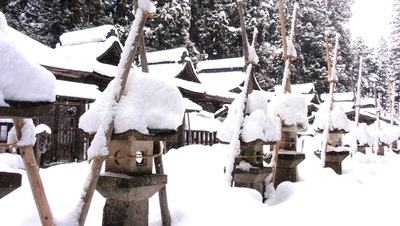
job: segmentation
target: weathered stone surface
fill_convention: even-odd
[[[128,202],[112,199],[107,199],[105,205],[103,209],[103,219],[102,226],[144,226],[148,225],[148,216],[149,208],[148,199]]]
[[[141,200],[150,198],[153,195],[159,190],[167,184],[167,175],[162,175],[154,174],[150,175],[132,176],[125,175],[121,174],[110,173],[106,173],[101,175],[97,184],[97,188],[96,188],[101,195],[107,198],[110,198],[118,200],[126,201]]]
[[[21,186],[21,181],[22,177],[21,174],[17,173],[7,172],[0,172],[0,198],[2,198]]]
[[[325,168],[326,167],[328,167],[333,169],[337,174],[341,175],[342,173],[342,161],[351,153],[348,151],[328,151],[326,154]],[[321,153],[320,151],[316,151],[315,154],[317,156],[320,158],[321,158]]]

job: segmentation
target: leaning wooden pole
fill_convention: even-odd
[[[331,67],[330,62],[329,37],[327,33],[325,35],[326,51],[328,70],[328,79],[330,86],[330,90],[328,102],[328,113],[327,111],[328,116],[325,123],[325,127],[323,132],[322,134],[323,138],[322,145],[321,156],[322,166],[325,167],[327,150],[331,125],[332,120],[331,113],[333,107],[334,99],[334,89],[335,85],[338,81],[337,75],[336,72],[336,66],[339,43],[339,38],[340,36],[337,32],[336,37],[336,39],[334,57],[334,62],[333,67]]]
[[[242,126],[244,120],[247,101],[248,96],[252,90],[251,87],[252,66],[255,64],[254,59],[250,59],[250,53],[249,55],[250,48],[253,48],[254,46],[250,47],[248,42],[247,35],[245,27],[243,3],[241,0],[238,0],[237,2],[240,20],[241,28],[242,41],[244,53],[244,62],[246,70],[246,78],[244,84],[243,89],[240,95],[241,101],[243,104],[243,114],[237,120],[242,121],[236,124]],[[237,164],[237,157],[240,153],[240,141],[241,129],[238,125],[234,129],[234,134],[230,142],[230,146],[233,151],[231,156],[229,158],[231,162],[229,162],[226,168],[226,174],[229,175],[230,180],[229,182],[232,187],[233,184],[234,170]],[[253,44],[256,45],[256,40],[257,30],[255,30],[255,34],[253,38]]]
[[[140,43],[141,34],[142,34],[145,23],[148,17],[152,17],[154,14],[154,12],[150,12],[142,8],[139,4],[139,8],[136,12],[134,21],[129,35],[128,40],[133,36],[132,43],[126,43],[123,52],[118,68],[119,70],[116,78],[120,85],[120,89],[118,93],[116,91],[115,100],[117,104],[124,92],[126,84],[131,67],[133,61]],[[90,206],[93,195],[96,188],[97,182],[99,178],[101,169],[105,158],[98,157],[93,159],[90,173],[88,176],[81,199],[82,207],[81,212],[80,210],[78,221],[80,226],[84,225]],[[105,128],[106,143],[106,147],[108,147],[113,132],[114,124],[114,118],[111,122],[108,127],[109,128]],[[124,55],[125,52],[128,52],[128,55]]]
[[[35,157],[33,147],[33,145],[24,146],[20,147],[21,154],[24,165],[33,196],[39,215],[42,226],[55,226],[51,210],[45,194],[44,188],[41,179]],[[20,140],[22,136],[21,130],[24,125],[24,119],[20,118],[13,118],[13,122],[18,140]]]
[[[283,48],[283,57],[285,66],[284,71],[282,82],[282,94],[289,93],[291,92],[290,74],[290,70],[291,62],[296,56],[292,55],[295,53],[288,54],[288,45],[287,41],[285,23],[285,19],[282,0],[279,0],[280,17],[281,25],[281,32]],[[272,156],[271,167],[272,165],[272,175],[270,183],[275,184],[276,174],[280,145],[278,140],[274,146]],[[292,44],[294,42],[296,30],[296,24],[299,7],[295,2],[293,11],[291,29],[289,40]],[[282,131],[283,121],[281,118],[279,122]]]
[[[355,154],[357,150],[358,146],[358,141],[357,137],[359,126],[359,118],[361,103],[361,89],[362,77],[363,61],[363,57],[360,57],[359,74],[357,85],[357,93],[355,97],[355,119],[356,129],[354,134],[353,147],[352,154]]]

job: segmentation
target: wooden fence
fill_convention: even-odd
[[[185,145],[196,144],[210,145],[210,146],[214,144],[219,143],[217,139],[217,133],[216,131],[212,132],[208,131],[190,130],[186,130],[184,140],[185,138]]]

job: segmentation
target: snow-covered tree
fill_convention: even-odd
[[[393,5],[393,9],[392,28],[390,38],[391,55],[392,63],[393,67],[399,69],[400,67],[400,0],[394,0]],[[397,81],[400,77],[400,72],[399,70],[395,70],[393,76]]]

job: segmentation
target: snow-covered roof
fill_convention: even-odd
[[[212,60],[202,61],[198,62],[198,63],[196,68],[198,73],[205,72],[220,71],[223,69],[228,69],[225,71],[234,70],[232,69],[238,70],[242,70],[244,66],[244,58],[242,57],[239,57],[235,58],[231,58]]]
[[[103,41],[91,42],[85,42],[73,45],[58,46],[53,50],[58,54],[64,56],[69,60],[78,61],[88,67],[93,71],[106,76],[113,77],[115,76],[115,66],[99,62],[97,59],[109,49],[113,44],[120,45],[122,50],[122,46],[118,38],[114,36],[110,36],[109,38]],[[86,31],[87,30],[81,30]]]
[[[8,27],[8,33],[10,38],[19,48],[24,50],[24,53],[35,62],[43,66],[47,66],[85,72],[92,72],[92,69],[79,62],[72,59],[68,59],[68,58],[58,53],[51,48],[46,46],[35,40],[21,33],[10,27]]]
[[[182,62],[190,59],[186,58],[190,55],[189,54],[186,48],[181,47],[179,48],[170,49],[146,53],[147,59],[149,65],[153,64],[166,63],[175,63]]]
[[[113,25],[105,25],[97,27],[82,30],[74,31],[65,33],[60,36],[60,43],[62,46],[77,45],[83,44],[87,43],[102,42],[106,41],[108,38],[113,36],[117,38],[118,38],[118,33],[116,29]]]
[[[291,84],[291,92],[293,93],[310,94],[314,92],[315,90],[315,85],[312,83],[304,83],[302,84]],[[275,92],[280,93],[282,89],[282,85],[276,85],[274,88]]]
[[[228,72],[208,73],[198,73],[198,77],[201,83],[205,85],[209,90],[220,91],[224,91],[226,92],[231,90],[239,86],[244,81],[246,77],[246,73],[241,71],[232,71]]]
[[[150,73],[159,75],[164,77],[173,78],[177,76],[184,68],[185,64],[175,63],[167,63],[163,64],[158,64],[148,65],[149,71]]]
[[[94,100],[98,97],[100,96],[101,92],[96,85],[80,83],[67,81],[60,80],[56,80],[55,85],[56,88],[55,93],[57,96],[78,97],[76,98],[90,99]]]
[[[183,100],[184,108],[188,111],[200,111],[204,109],[199,105],[195,103],[187,98],[183,98]]]
[[[346,92],[342,93],[334,93],[334,99],[336,102],[341,101],[354,101],[354,96],[353,92]],[[324,93],[322,94],[321,95],[321,100],[323,101],[327,100],[328,97],[329,99],[330,94],[328,93]]]

